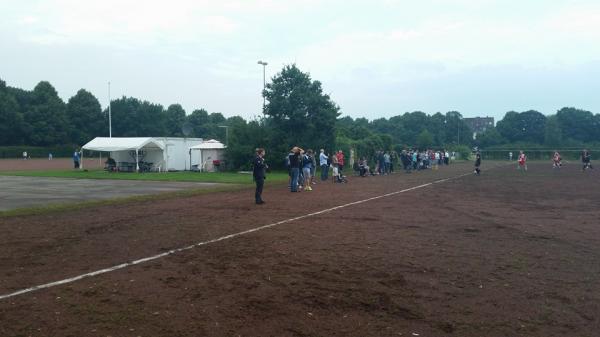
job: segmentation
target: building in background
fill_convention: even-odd
[[[473,139],[476,139],[477,135],[482,133],[489,129],[494,127],[494,117],[475,117],[473,118],[463,118],[464,122],[466,123],[473,133]]]

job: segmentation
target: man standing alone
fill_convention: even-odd
[[[264,161],[265,150],[262,148],[256,148],[256,155],[253,162],[253,174],[254,180],[256,184],[255,197],[255,202],[260,205],[266,203],[262,200],[262,196],[261,196],[263,189],[265,177],[265,171],[267,167]]]
[[[80,168],[80,152],[77,148],[73,154],[73,160],[75,170]]]
[[[328,156],[324,153],[324,149],[320,149],[320,156],[319,158],[321,170],[321,180],[325,182],[328,178],[328,169],[329,171],[328,162]]]

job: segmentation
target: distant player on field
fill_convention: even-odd
[[[592,165],[591,164],[591,155],[587,149],[585,149],[582,151],[581,158],[583,166],[582,170],[584,171],[588,169],[593,169]]]
[[[481,155],[479,151],[477,151],[475,161],[475,169],[474,171],[475,175],[480,175],[481,171],[480,169],[481,163]]]
[[[562,159],[559,152],[557,151],[555,151],[553,155],[553,168],[560,168],[562,165]]]
[[[526,165],[527,158],[524,152],[522,151],[521,150],[518,159],[518,169],[522,170],[527,171],[527,163]]]

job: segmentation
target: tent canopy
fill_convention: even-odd
[[[216,149],[223,149],[227,147],[222,143],[216,140],[212,139],[211,140],[205,141],[200,144],[191,147],[188,149],[195,150]]]
[[[128,150],[139,150],[143,148],[155,148],[164,150],[164,145],[159,141],[150,137],[114,137],[110,138],[106,137],[96,137],[96,138],[84,145],[82,149],[93,151],[112,152]]]

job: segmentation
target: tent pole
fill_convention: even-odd
[[[139,162],[138,153],[138,149],[136,149],[136,170],[139,174]]]

